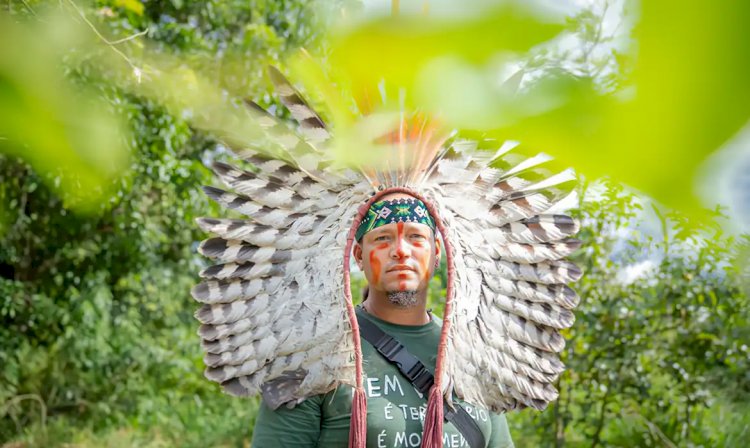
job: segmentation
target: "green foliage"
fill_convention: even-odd
[[[586,8],[567,24],[588,48],[580,57],[585,60],[553,64],[562,70],[544,70],[555,77],[537,78],[518,93],[497,81],[498,73],[523,62],[527,48],[548,40],[563,28],[563,20],[550,24],[546,16],[534,10],[534,2],[509,1],[494,9],[479,1],[462,3],[462,8],[449,16],[435,14],[429,17],[378,18],[336,30],[331,37],[331,72],[358,95],[384,75],[394,99],[405,88],[408,105],[440,116],[450,128],[476,129],[493,133],[499,140],[514,139],[529,145],[535,153],[542,149],[591,178],[610,176],[644,192],[667,205],[694,216],[707,217],[693,193],[697,172],[707,157],[736,134],[750,119],[750,85],[743,78],[750,53],[750,35],[744,24],[750,15],[750,5],[736,2],[707,3],[689,9],[676,0],[656,2],[623,2],[630,10],[638,9],[638,25],[633,33],[638,43],[601,59],[590,50],[610,37],[601,34],[604,17]],[[613,82],[612,69],[620,63],[626,67],[621,71],[626,83]],[[523,70],[533,70],[549,60],[531,57],[532,63],[521,63]],[[565,69],[572,62],[584,70]],[[604,0],[593,3],[612,5],[614,1]]]
[[[203,262],[195,253],[196,242],[204,236],[194,224],[195,217],[218,214],[198,187],[215,182],[203,162],[221,155],[222,149],[213,138],[190,125],[191,111],[163,105],[141,91],[133,91],[114,66],[91,64],[97,59],[77,58],[67,60],[67,81],[84,86],[127,122],[132,136],[127,142],[132,162],[114,176],[105,175],[96,184],[109,193],[95,197],[87,214],[77,214],[63,198],[70,189],[58,189],[57,173],[34,161],[48,153],[72,162],[72,155],[37,145],[20,134],[12,140],[27,143],[27,151],[0,156],[0,204],[3,233],[0,250],[0,377],[0,441],[17,440],[43,447],[72,441],[97,446],[104,440],[132,440],[122,446],[149,444],[156,446],[240,445],[249,441],[258,401],[223,396],[218,386],[205,380],[196,323],[191,313],[197,306],[188,293]],[[300,44],[312,42],[314,27],[305,2],[100,2],[82,12],[112,41],[147,28],[156,51],[179,52],[186,60],[213,61],[214,65],[195,63],[195,71],[236,96],[262,96],[262,68]],[[35,2],[27,8],[15,8],[1,21],[34,21],[48,8],[77,18],[74,2]],[[38,118],[25,116],[39,134],[53,139],[55,135]],[[81,98],[74,95],[60,113],[73,116]],[[96,122],[83,122],[82,132],[103,131]],[[133,39],[119,47],[130,54],[140,48]],[[61,62],[49,61],[51,73],[63,73]],[[0,98],[0,113],[13,113],[4,99]],[[230,77],[223,64],[240,64]],[[109,146],[93,138],[98,150]],[[112,52],[106,45],[99,51]]]
[[[561,397],[542,413],[529,410],[508,417],[517,446],[692,446],[735,447],[750,433],[750,319],[750,302],[742,289],[742,268],[730,263],[744,247],[715,227],[695,228],[682,213],[648,215],[642,208],[643,200],[616,184],[608,181],[580,191],[581,202],[578,214],[584,225],[578,236],[584,245],[576,260],[586,273],[575,287],[582,300],[576,312],[577,322],[565,335],[569,343],[562,357],[568,368],[557,384]],[[432,282],[428,302],[438,315],[443,316],[445,263]],[[366,285],[361,275],[353,278],[354,292]],[[650,235],[647,230],[652,221],[659,222],[661,229]],[[629,272],[636,278],[629,279],[622,273]]]
[[[643,232],[641,201],[615,184],[607,183],[599,200],[582,201],[580,211],[584,226],[580,234],[584,248],[578,261],[586,273],[576,288],[582,298],[575,325],[566,335],[570,341],[563,358],[569,368],[559,381],[560,397],[545,413],[524,412],[520,418],[509,417],[526,431],[517,438],[535,445],[560,446],[564,444],[594,446],[729,446],[748,432],[747,400],[750,395],[748,344],[750,340],[750,304],[741,289],[739,271],[729,263],[736,247],[733,238],[724,235],[716,228],[695,228],[686,226],[684,214],[659,215],[663,230],[653,235]],[[716,412],[726,414],[738,413],[724,427],[716,428]],[[636,273],[642,267],[640,274],[631,279],[624,277],[623,272]]]
[[[197,193],[200,185],[212,182],[199,157],[214,143],[191,131],[185,122],[167,114],[149,102],[125,97],[136,137],[134,148],[136,159],[120,189],[98,215],[84,217],[70,213],[25,164],[8,158],[2,159],[2,178],[16,180],[4,190],[10,197],[11,228],[4,237],[1,264],[4,278],[0,279],[0,313],[3,323],[0,335],[4,341],[0,356],[4,382],[0,388],[0,402],[5,403],[0,428],[0,439],[31,430],[41,413],[35,401],[12,403],[13,396],[32,395],[42,398],[48,417],[65,416],[85,426],[96,428],[107,426],[159,427],[163,437],[181,439],[204,428],[231,428],[238,440],[248,436],[254,403],[228,399],[201,377],[202,364],[191,311],[196,307],[188,294],[199,266],[194,253],[194,242],[201,237],[192,219],[211,212],[206,199]],[[210,440],[210,434],[201,434],[196,440]]]
[[[259,97],[269,105],[262,69],[302,45],[320,49],[319,23],[308,1],[181,1],[99,0],[87,7],[68,1],[11,1],[0,19],[0,37],[21,41],[0,51],[0,118],[0,136],[0,373],[0,442],[13,441],[35,446],[240,446],[249,442],[258,401],[227,397],[201,375],[203,367],[189,290],[203,261],[193,252],[202,235],[192,221],[197,217],[218,214],[197,187],[214,183],[204,163],[224,154],[212,135],[236,131],[240,140],[252,135],[233,98]],[[740,275],[747,266],[728,263],[736,253],[748,255],[748,247],[711,228],[693,228],[677,215],[662,216],[662,232],[652,236],[634,230],[624,237],[618,230],[635,226],[642,203],[613,183],[597,190],[601,199],[582,203],[584,249],[577,260],[588,272],[577,288],[583,300],[564,355],[570,368],[560,381],[561,399],[546,412],[508,416],[517,446],[740,446],[750,429],[748,343],[748,303]],[[460,56],[472,30],[455,26],[451,70],[428,69],[449,86],[468,72],[464,64],[490,61],[491,48],[475,48],[468,59]],[[731,66],[746,59],[700,52],[723,62],[714,77],[700,78],[711,88],[694,101],[687,96],[675,106],[696,112],[712,91],[725,102],[726,90],[717,84]],[[59,40],[51,48],[37,48],[51,39],[45,25],[63,16],[75,29],[74,40]],[[569,24],[589,41],[597,41],[597,17],[585,11]],[[617,280],[622,268],[649,259],[654,263],[646,275],[631,283]],[[429,304],[441,316],[445,284],[445,266],[431,284]],[[121,161],[113,141],[128,146],[131,159],[112,171],[99,149]],[[126,121],[129,133],[111,134],[108,120],[91,117],[103,110]],[[595,62],[576,76],[595,78],[594,90],[612,90],[616,79],[599,80]],[[411,79],[406,62],[431,66],[425,59],[400,56],[393,72]],[[675,27],[678,37],[706,7],[685,12]],[[519,50],[547,37],[548,27],[512,43]],[[498,104],[523,104],[506,92],[493,92],[511,103],[493,103],[490,93],[479,105],[496,108]],[[543,55],[528,64],[529,69],[550,69],[550,55]],[[372,65],[373,52],[355,53],[349,63]],[[711,126],[683,126],[685,140],[698,131],[713,132]],[[678,66],[668,72],[677,77],[691,64],[681,52]],[[709,44],[718,45],[731,32],[738,32],[733,22]],[[369,36],[355,32],[341,38],[344,45]],[[400,34],[367,45],[404,43]],[[654,11],[643,35],[661,42],[653,33]],[[552,152],[559,142],[532,140]],[[381,31],[391,25],[384,20],[368,25]],[[687,86],[681,83],[669,91],[674,99]],[[438,39],[433,24],[419,31]],[[730,110],[733,120],[745,112],[742,105]],[[360,291],[365,280],[355,276],[353,291]],[[484,75],[474,78],[480,87],[493,79]],[[422,95],[450,91],[425,89],[420,77]],[[728,5],[709,16],[713,25]],[[497,13],[486,20],[519,18]],[[716,130],[726,135],[734,120]],[[56,167],[73,166],[64,177]],[[321,74],[303,70],[310,80]],[[52,55],[35,66],[29,61]],[[98,37],[81,14],[102,34]],[[567,130],[586,128],[574,122]],[[690,177],[675,169],[669,175]],[[81,196],[85,207],[74,208]],[[649,154],[646,145],[637,154]]]
[[[66,56],[71,47],[78,45],[81,39],[81,31],[57,24],[50,26],[37,22],[23,26],[0,14],[0,41],[15,43],[0,46],[0,137],[0,152],[22,157],[38,172],[47,174],[36,179],[64,199],[67,207],[87,211],[95,209],[98,202],[110,194],[107,181],[127,165],[127,150],[124,144],[125,134],[120,119],[90,85],[74,84],[72,77],[64,76]],[[4,231],[0,224],[0,235]]]
[[[503,52],[524,52],[533,46],[552,38],[562,30],[562,24],[547,21],[519,2],[506,2],[491,8],[477,8],[477,2],[470,2],[467,9],[472,14],[465,14],[460,21],[454,17],[430,16],[403,16],[379,18],[352,24],[347,21],[331,33],[332,65],[350,85],[354,92],[359,92],[377,85],[384,78],[389,85],[403,88],[417,97],[406,101],[417,101],[417,105],[435,94],[442,95],[434,90],[428,80],[445,75],[440,59],[453,59],[479,65],[485,64]],[[463,85],[459,91],[465,91],[475,86]],[[380,68],[376,71],[372,70],[373,65]],[[451,88],[456,89],[459,85],[453,84]]]
[[[339,88],[376,97],[375,85],[384,77],[392,100],[401,97],[411,107],[438,114],[449,127],[480,129],[502,138],[524,141],[531,149],[548,151],[592,178],[609,174],[667,204],[699,217],[706,215],[691,192],[696,175],[705,158],[737,133],[750,116],[747,85],[742,77],[749,48],[744,22],[750,12],[745,5],[733,3],[684,8],[675,0],[641,7],[635,32],[638,44],[600,56],[593,49],[613,38],[602,34],[603,17],[587,7],[567,21],[551,19],[526,2],[510,1],[493,8],[475,0],[454,14],[423,17],[407,16],[351,21],[335,28],[324,46],[312,30],[324,21],[310,20],[310,7],[300,2],[164,2],[157,7],[135,0],[99,1],[94,12],[107,29],[65,56],[92,58],[103,76],[117,77],[130,91],[153,98],[175,115],[188,111],[193,126],[245,142],[256,137],[249,122],[227,98],[243,97],[258,87],[265,65],[306,41],[326,62],[326,70]],[[70,153],[66,140],[72,137],[53,121],[47,133],[24,132],[13,138],[32,149],[23,156],[46,172],[44,149],[62,145],[54,154]],[[541,43],[544,48],[565,26],[582,40],[585,50],[569,64],[551,64],[534,48],[530,56],[521,54]],[[338,147],[356,148],[362,129],[348,129],[352,123],[342,118],[352,106],[325,94],[337,123]],[[13,105],[37,81],[48,91],[60,83],[28,77],[24,88],[1,100]],[[55,60],[32,45],[6,60]],[[9,65],[9,73],[56,73],[47,66]],[[556,76],[536,78],[518,93],[515,88],[524,73],[541,70]],[[54,116],[60,117],[67,90],[51,90]],[[499,85],[497,72],[522,65],[510,85]],[[48,34],[26,39],[21,31],[4,37],[23,42],[44,42]],[[308,65],[297,73],[309,82],[320,78]],[[81,183],[100,185],[103,179],[86,179],[86,163],[81,166]],[[126,39],[147,28],[148,43]],[[76,145],[72,155],[90,155],[85,141]],[[60,8],[84,16],[79,7],[69,0]],[[82,129],[107,137],[103,123]],[[92,40],[105,41],[111,35],[103,51],[91,51]],[[36,140],[46,134],[63,136],[45,141]],[[341,2],[335,2],[325,20],[330,19]],[[629,17],[636,7],[628,0]],[[81,29],[69,23],[61,29]],[[616,1],[604,0],[605,10]],[[40,118],[32,109],[27,116]],[[27,52],[39,57],[22,58]],[[620,74],[626,82],[615,82]]]

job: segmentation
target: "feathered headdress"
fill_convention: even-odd
[[[201,271],[202,282],[191,291],[194,298],[204,304],[196,313],[205,352],[206,377],[221,384],[227,393],[242,396],[262,394],[269,406],[293,405],[310,396],[325,393],[343,383],[355,387],[349,446],[364,447],[366,410],[359,331],[352,302],[349,278],[350,256],[356,228],[371,204],[390,192],[406,192],[426,203],[444,242],[448,269],[447,295],[433,388],[430,393],[422,446],[442,446],[443,395],[456,394],[466,401],[497,412],[528,407],[542,409],[559,395],[552,384],[565,368],[557,356],[565,344],[559,330],[572,326],[578,296],[565,284],[578,280],[582,271],[564,259],[581,245],[570,237],[578,231],[578,223],[566,215],[550,214],[549,210],[573,189],[575,179],[568,170],[552,176],[544,167],[548,156],[527,158],[513,154],[513,144],[496,145],[492,152],[482,148],[491,143],[460,139],[442,131],[435,121],[417,114],[397,117],[395,130],[362,145],[382,145],[384,162],[377,167],[337,168],[329,151],[332,131],[278,70],[269,71],[281,100],[297,123],[295,131],[253,103],[250,109],[268,137],[233,151],[253,167],[247,169],[216,162],[212,168],[230,191],[205,186],[205,193],[224,207],[246,215],[247,219],[199,218],[200,227],[216,236],[202,242],[198,251],[218,263]]]

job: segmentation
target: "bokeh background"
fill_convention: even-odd
[[[565,203],[582,222],[583,248],[575,257],[586,273],[576,288],[582,298],[563,358],[569,368],[559,381],[560,399],[543,413],[527,410],[507,416],[516,446],[564,447],[630,446],[743,447],[750,438],[750,308],[748,300],[750,204],[750,27],[750,6],[747,2],[583,0],[519,2],[241,0],[106,0],[2,0],[0,10],[0,447],[249,446],[258,401],[224,396],[216,385],[205,380],[190,291],[204,262],[195,252],[203,236],[193,219],[221,213],[198,188],[215,183],[207,165],[230,156],[224,142],[241,143],[258,136],[241,100],[251,98],[283,117],[264,73],[269,63],[283,68],[335,125],[342,160],[357,160],[357,131],[345,97],[374,85],[389,86],[404,106],[434,113],[463,133],[521,142],[520,151],[548,153],[580,174],[580,186]],[[434,278],[430,304],[440,314],[444,276]]]

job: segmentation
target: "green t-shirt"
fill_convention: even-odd
[[[399,371],[397,367],[385,359],[366,341],[362,340],[363,364],[366,376],[364,384],[367,397],[367,448],[420,447],[424,417],[426,410],[426,398],[419,393]],[[291,409],[282,407],[274,411],[262,404],[256,422],[252,446],[256,448],[295,447],[347,448],[348,442],[353,389],[348,386],[341,386],[327,394],[311,397]],[[435,321],[419,326],[404,326],[386,322],[357,309],[358,315],[371,321],[399,341],[433,373],[441,327]],[[464,408],[475,419],[483,433],[488,448],[509,448],[513,446],[504,415],[491,413],[484,409],[463,403]],[[452,423],[444,422],[443,447],[469,447],[468,443]]]

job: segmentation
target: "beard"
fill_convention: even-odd
[[[418,302],[417,295],[417,290],[411,291],[388,291],[386,294],[387,298],[391,304],[395,305],[402,308],[410,308],[416,306]]]

